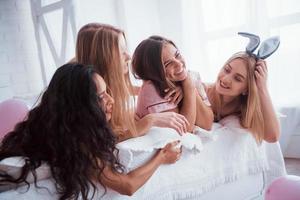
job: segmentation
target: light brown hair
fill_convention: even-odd
[[[125,39],[125,35],[123,31],[115,27],[107,25],[100,28],[95,32],[91,46],[90,55],[89,61],[95,68],[98,73],[102,76],[110,90],[110,93],[114,100],[115,101],[112,115],[111,124],[113,129],[119,136],[122,134],[130,134],[130,136],[136,136],[136,129],[134,119],[134,101],[132,97],[131,99],[131,94],[133,94],[133,88],[129,77],[129,73],[124,74],[123,69],[119,47],[119,39],[122,35]]]
[[[76,45],[76,56],[75,61],[85,65],[89,65],[90,63],[90,58],[91,46],[95,32],[100,28],[104,26],[105,26],[105,24],[95,23],[91,23],[84,25],[79,31],[77,36]]]
[[[159,93],[161,97],[165,97],[165,89],[170,88],[174,88],[176,85],[166,78],[165,69],[162,59],[162,52],[163,46],[168,44],[172,45],[177,49],[176,45],[172,41],[160,36],[151,36],[140,43],[135,50],[132,59],[132,71],[135,77],[144,80],[150,80],[154,85],[156,89]]]

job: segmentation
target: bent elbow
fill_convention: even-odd
[[[187,128],[187,132],[188,132],[192,133],[194,129],[194,125],[192,126],[188,126]]]
[[[279,132],[274,132],[273,134],[268,136],[264,138],[264,140],[270,143],[274,143],[279,141],[279,134],[280,136]]]
[[[212,128],[213,122],[213,120],[209,121],[206,123],[206,125],[204,129],[208,130],[209,132]]]
[[[211,131],[212,129],[212,123],[211,125],[206,127],[205,129],[208,131]]]
[[[120,194],[124,195],[131,196],[135,193],[135,191],[128,189],[126,190],[122,193]]]
[[[213,125],[214,117],[213,113],[211,113],[211,114],[207,120],[207,123],[206,121],[204,129],[208,130],[209,132],[211,130]]]
[[[123,195],[131,196],[136,192],[138,188],[134,187],[136,186],[130,182],[125,185],[124,186],[122,190],[122,191],[119,192]]]
[[[208,120],[203,124],[201,128],[206,129],[204,130],[210,131],[212,128],[213,123],[213,119],[210,119]]]
[[[120,191],[118,191],[119,193],[123,195],[131,196],[136,192],[134,190],[125,188],[126,189],[124,189]]]
[[[276,143],[278,140],[279,139],[273,138],[266,138],[265,141],[269,143]]]
[[[212,125],[208,124],[204,124],[206,125],[201,125],[203,126],[199,127],[205,130],[210,131],[212,129]]]

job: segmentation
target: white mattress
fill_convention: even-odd
[[[196,199],[200,200],[217,199],[245,200],[259,196],[263,188],[263,186],[273,179],[285,173],[284,165],[281,152],[278,143],[272,144],[263,143],[263,145],[258,147],[250,134],[245,133],[245,130],[235,127],[236,124],[223,122],[225,126],[221,127],[218,131],[218,140],[204,143],[204,149],[199,153],[195,154],[186,152],[176,164],[170,165],[163,165],[157,170],[144,186],[139,189],[132,197],[121,195],[110,189],[103,199],[126,200],[151,200]],[[0,194],[0,199],[10,200],[11,199],[22,199],[26,200],[43,199],[43,200],[58,199],[51,179],[47,179],[39,182],[39,186],[45,186],[50,190],[41,189],[37,190],[32,183],[28,192],[22,193],[24,187],[17,190],[8,191]],[[149,159],[153,153],[148,150],[144,152],[131,152],[132,157],[129,168],[133,169]],[[100,199],[103,189],[100,187],[94,199]],[[262,174],[265,173],[265,181],[263,181]]]
[[[244,176],[237,180],[233,182],[225,184],[220,185],[211,191],[198,196],[182,198],[180,199],[184,200],[214,200],[221,199],[228,200],[226,199],[235,200],[247,200],[260,199],[264,188],[263,173],[259,173],[257,174]],[[0,193],[0,199],[3,200],[54,200],[58,199],[57,193],[56,195],[54,191],[55,191],[53,183],[51,180],[47,179],[39,182],[39,186],[47,187],[43,189],[44,188],[36,189],[32,184],[28,192],[25,192],[26,187],[19,188],[18,191],[11,191]],[[155,199],[160,199],[158,195]],[[196,185],[195,187],[190,189],[195,189]],[[100,199],[99,197],[94,199]]]
[[[202,195],[203,196],[190,199],[188,200],[215,200],[220,199],[229,200],[248,200],[261,199],[262,197],[263,192],[264,188],[264,183],[263,172],[258,174],[245,176],[233,182],[221,185],[213,190]]]

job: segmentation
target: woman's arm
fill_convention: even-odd
[[[130,196],[134,194],[152,175],[158,167],[162,164],[168,164],[175,163],[180,157],[181,153],[181,149],[174,147],[180,142],[178,141],[167,144],[163,149],[158,151],[156,155],[152,159],[142,166],[132,171],[127,174],[121,174],[117,172],[113,172],[110,167],[106,167],[103,172],[101,179],[104,185],[124,195],[128,195]]]
[[[187,131],[192,132],[194,128],[194,126],[196,119],[196,92],[195,87],[191,79],[190,75],[188,75],[186,79],[182,81],[183,95],[182,105],[179,110],[179,113],[186,117],[189,123],[189,126],[187,127]]]
[[[211,130],[211,128],[213,123],[214,117],[213,112],[210,106],[207,106],[202,99],[200,95],[197,94],[196,97],[196,120],[195,124],[200,127],[207,130]]]
[[[187,131],[187,127],[189,124],[188,120],[182,115],[174,112],[163,112],[161,113],[152,113],[147,115],[140,119],[136,119],[136,126],[138,134],[138,136],[144,135],[152,126],[162,127],[166,127],[175,129],[178,133],[184,133]]]
[[[261,106],[262,111],[264,120],[264,140],[268,142],[274,142],[278,141],[280,134],[280,127],[279,122],[276,115],[267,87],[267,72],[268,74],[267,67],[265,61],[261,60],[259,60],[256,65],[255,76],[258,89],[258,93],[260,98]]]

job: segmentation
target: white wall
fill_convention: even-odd
[[[76,20],[78,25],[78,29],[82,26],[88,23],[95,22],[105,23],[110,24],[115,26],[119,26],[120,25],[119,20],[119,13],[117,10],[117,4],[122,1],[120,0],[85,0],[86,1],[78,0],[73,0],[75,3]]]
[[[37,52],[37,48],[35,43],[34,28],[31,13],[30,0],[1,0],[0,3],[0,101],[15,96],[25,96],[39,93],[42,90],[43,86],[39,61]]]

